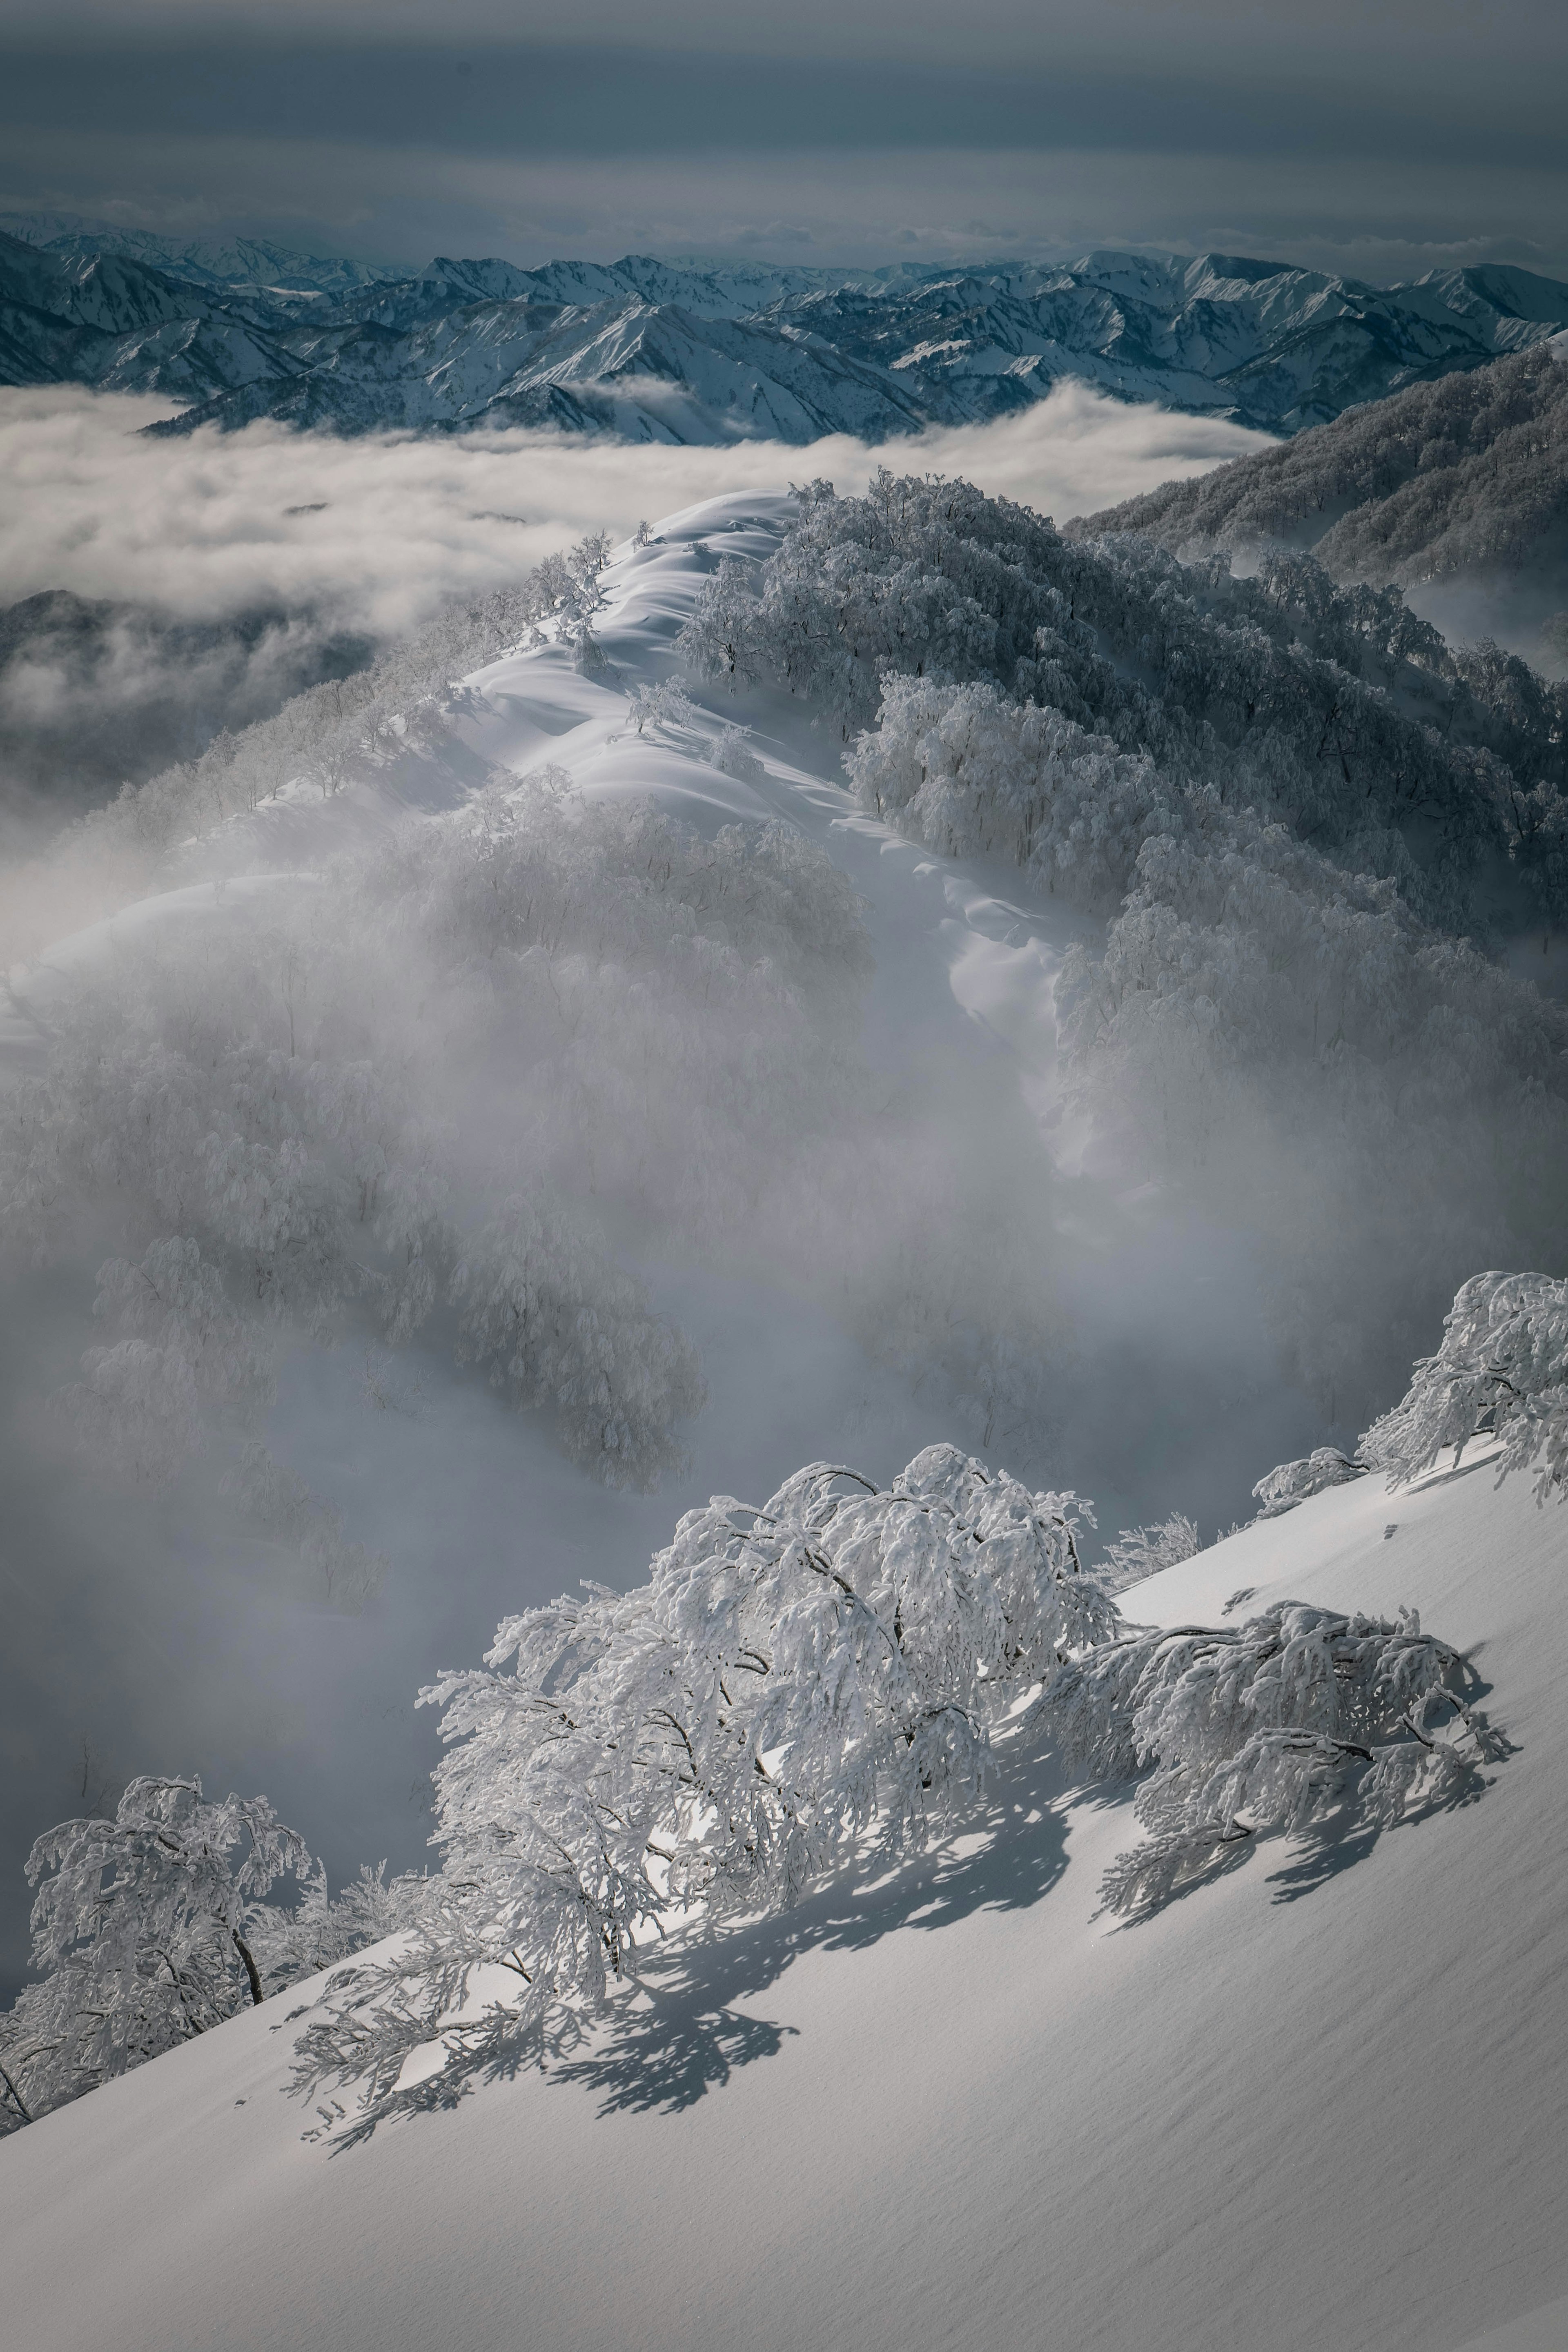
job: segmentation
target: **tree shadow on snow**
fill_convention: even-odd
[[[1299,1900],[1368,1857],[1383,1834],[1412,1828],[1444,1814],[1471,1808],[1488,1793],[1490,1780],[1480,1772],[1446,1792],[1407,1804],[1394,1822],[1341,1811],[1291,1839],[1289,1860],[1268,1876],[1276,1903]],[[1479,1761],[1493,1765],[1520,1752],[1519,1745],[1472,1704],[1471,1712]],[[1469,1686],[1472,1701],[1490,1690],[1490,1685],[1475,1677]]]
[[[566,2003],[540,2045],[533,2033],[509,2034],[499,2011],[497,2033],[451,2055],[447,2065],[351,2121],[340,2105],[320,2110],[335,2150],[360,2143],[394,2112],[405,2116],[454,2105],[480,2080],[497,2081],[539,2066],[547,2082],[592,2092],[600,2113],[679,2114],[729,2084],[739,2070],[779,2055],[800,2031],[758,2011],[759,2003],[797,1959],[815,1953],[868,1949],[893,1931],[936,1932],[983,1911],[1024,1911],[1040,1901],[1065,1874],[1068,1812],[1121,1812],[1129,1829],[1140,1782],[1068,1784],[1052,1750],[1031,1750],[1022,1739],[995,1752],[990,1790],[944,1841],[871,1875],[847,1870],[786,1912],[702,1932],[682,1931],[644,1958],[640,1979],[597,2019]],[[1349,1801],[1304,1832],[1268,1832],[1193,1848],[1191,1864],[1114,1924],[1121,1933],[1245,1866],[1261,1847],[1281,1859],[1268,1879],[1275,1902],[1295,1901],[1368,1857],[1385,1828],[1408,1826],[1476,1801],[1489,1785],[1482,1774],[1435,1798],[1410,1805],[1397,1820],[1370,1818]],[[1467,1691],[1482,1759],[1492,1762],[1517,1751],[1474,1706],[1490,1686],[1472,1675]]]
[[[600,2112],[679,2112],[727,2084],[737,2068],[776,2055],[798,2030],[752,2014],[747,2007],[807,1952],[865,1949],[899,1928],[934,1932],[983,1910],[1013,1911],[1028,1908],[1048,1892],[1065,1870],[1067,1802],[1053,1757],[999,1754],[988,1798],[948,1841],[868,1880],[847,1874],[803,1900],[790,1913],[678,1940],[647,1965],[638,1990],[576,2055],[545,2060],[547,2079],[590,2088],[600,2097]]]
[[[1131,1930],[1247,1865],[1259,1852],[1278,1861],[1266,1878],[1275,1904],[1297,1901],[1367,1859],[1384,1836],[1475,1805],[1488,1793],[1491,1780],[1484,1769],[1414,1799],[1407,1795],[1396,1814],[1364,1811],[1359,1803],[1360,1774],[1347,1777],[1337,1801],[1319,1819],[1296,1829],[1264,1828],[1260,1832],[1217,1841],[1194,1838],[1191,1861],[1152,1898],[1137,1902],[1115,1920],[1113,1933]],[[1467,1660],[1465,1692],[1475,1764],[1490,1767],[1518,1753],[1520,1746],[1489,1719],[1479,1704],[1493,1687],[1475,1671],[1473,1651]],[[1136,1780],[1090,1791],[1089,1801],[1099,1805],[1128,1804],[1136,1800],[1142,1782]]]

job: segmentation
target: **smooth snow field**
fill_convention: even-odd
[[[1095,1918],[1101,1872],[1137,1835],[1127,1789],[1066,1794],[1054,1764],[1004,1740],[990,1800],[966,1835],[876,1884],[835,1883],[783,1919],[668,1948],[574,2056],[334,2152],[283,2083],[316,1979],[62,2109],[0,2144],[0,2343],[42,2352],[689,2352],[1038,2347],[1074,2352],[1541,2352],[1568,2345],[1568,2073],[1559,1980],[1568,1932],[1566,1508],[1494,1477],[1480,1449],[1398,1494],[1370,1475],[1241,1531],[1121,1597],[1134,1622],[1233,1622],[1281,1597],[1392,1615],[1401,1603],[1475,1660],[1488,1717],[1510,1743],[1474,1802],[1306,1863],[1279,1838],[1136,1926]],[[876,1364],[816,1307],[691,1266],[646,1269],[658,1303],[697,1338],[711,1400],[690,1433],[692,1469],[650,1497],[592,1487],[530,1423],[416,1356],[409,1409],[368,1410],[353,1349],[299,1358],[286,1377],[268,1443],[393,1561],[381,1613],[337,1619],[265,1597],[193,1608],[194,1569],[149,1566],[166,1522],[125,1509],[109,1629],[133,1620],[163,1661],[114,1729],[135,1769],[190,1769],[267,1793],[309,1835],[332,1791],[334,1882],[423,1826],[405,1792],[435,1744],[413,1696],[437,1665],[478,1659],[498,1618],[590,1576],[627,1587],[690,1504],[718,1490],[762,1500],[799,1464],[828,1455],[883,1476],[936,1438],[986,1451],[982,1433]],[[1092,1494],[1103,1530],[1175,1508],[1237,1517],[1254,1478],[1320,1439],[1309,1408],[1278,1372],[1237,1244],[1194,1230],[1134,1193],[1062,1112],[1055,1075],[1054,976],[1081,919],[1019,895],[1017,873],[942,862],[862,817],[836,777],[839,743],[774,698],[742,700],[759,773],[731,777],[702,756],[730,709],[710,691],[689,726],[637,733],[626,689],[667,675],[669,643],[719,556],[772,551],[786,498],[750,493],[677,515],[605,574],[605,672],[584,677],[558,646],[515,655],[476,675],[463,731],[476,773],[561,764],[584,794],[650,794],[700,825],[781,815],[819,840],[863,894],[877,965],[866,1051],[878,1070],[916,1072],[957,1115],[974,1094],[1025,1116],[1054,1169],[1081,1375],[1043,1460],[991,1448],[1015,1473]],[[235,825],[230,874],[122,909],[16,976],[0,1055],[25,1066],[49,997],[125,930],[215,919],[248,892],[298,887],[339,840],[384,826],[404,805],[456,806],[469,782],[452,760],[328,802],[301,784]],[[28,1622],[62,1642],[82,1604],[63,1575]]]
[[[1048,1766],[1007,1757],[984,1825],[890,1883],[830,1887],[787,1919],[669,1958],[562,2074],[498,2084],[335,2156],[300,2137],[313,2117],[282,2092],[290,2026],[263,2007],[93,2094],[0,2147],[7,2342],[61,2352],[500,2351],[503,2348],[1063,2347],[1063,2352],[1380,2352],[1389,2347],[1539,2352],[1563,2345],[1568,2070],[1561,2028],[1568,1782],[1559,1699],[1568,1668],[1562,1507],[1538,1509],[1521,1478],[1497,1492],[1484,1455],[1392,1496],[1371,1476],[1239,1534],[1126,1595],[1128,1615],[1155,1622],[1213,1621],[1237,1590],[1389,1612],[1405,1601],[1474,1655],[1513,1750],[1473,1806],[1394,1832],[1309,1883],[1277,1840],[1143,1926],[1092,1923],[1100,1871],[1133,1832],[1123,1790],[1066,1803]]]

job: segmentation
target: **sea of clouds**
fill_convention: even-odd
[[[68,387],[0,391],[0,568],[11,600],[51,589],[153,605],[194,618],[279,605],[389,637],[419,625],[448,596],[500,585],[587,530],[616,533],[723,492],[820,476],[857,491],[877,467],[960,476],[1063,520],[1268,445],[1266,437],[1232,424],[1117,402],[1070,381],[1022,415],[989,425],[936,430],[875,447],[838,436],[800,448],[763,442],[714,446],[632,446],[521,429],[437,437],[389,435],[344,439],[261,423],[234,434],[146,438],[140,428],[172,412],[165,402]]]

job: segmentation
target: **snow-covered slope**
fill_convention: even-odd
[[[76,381],[166,394],[186,410],[168,429],[273,416],[343,430],[458,428],[479,422],[542,423],[661,441],[808,440],[836,431],[874,437],[1013,414],[1071,376],[1112,394],[1290,433],[1369,399],[1533,345],[1568,326],[1568,288],[1513,268],[1434,271],[1412,284],[1381,288],[1262,260],[1091,253],[1072,263],[834,271],[752,265],[555,262],[531,271],[504,261],[440,258],[405,278],[251,246],[204,252],[40,226],[28,243],[0,236],[0,381]],[[110,304],[101,291],[111,261],[125,281]]]
[[[257,2011],[47,2119],[0,2147],[11,2340],[78,2352],[281,2352],[310,2341],[344,2352],[602,2347],[1071,2346],[1075,2352],[1392,2352],[1396,2346],[1541,2352],[1558,2345],[1568,2271],[1562,2156],[1568,2084],[1559,1994],[1568,1873],[1559,1828],[1568,1799],[1563,1519],[1517,1479],[1499,1492],[1481,1457],[1394,1496],[1373,1477],[1322,1494],[1132,1591],[1128,1612],[1157,1624],[1217,1620],[1237,1592],[1390,1612],[1404,1601],[1473,1654],[1513,1749],[1478,1801],[1301,1874],[1278,1843],[1137,1927],[1093,1921],[1099,1872],[1133,1830],[1121,1790],[1069,1801],[1045,1761],[1009,1756],[988,1819],[925,1864],[872,1887],[832,1886],[790,1918],[661,1959],[648,1990],[554,2074],[500,2083],[337,2156],[300,2137],[315,2118],[283,2094],[291,2019]]]

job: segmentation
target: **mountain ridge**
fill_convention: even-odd
[[[1457,616],[1472,629],[1476,620],[1559,670],[1568,651],[1568,335],[1558,335],[1479,369],[1415,386],[1184,483],[1176,482],[1066,524],[1067,536],[1081,540],[1130,532],[1178,553],[1215,548],[1246,560],[1258,549],[1281,546],[1308,552],[1337,581],[1397,585],[1429,603],[1466,582],[1485,585],[1487,609]]]
[[[0,230],[0,379],[16,384],[65,382],[166,395],[180,410],[153,432],[237,427],[261,418],[353,434],[381,429],[426,432],[523,424],[676,444],[769,438],[799,446],[833,432],[877,440],[1018,414],[1069,376],[1120,400],[1147,401],[1290,436],[1360,404],[1531,348],[1568,328],[1568,285],[1502,267],[1441,271],[1391,288],[1244,257],[1086,253],[1074,261],[845,268],[667,261],[631,254],[614,263],[555,260],[531,270],[501,259],[437,257],[418,272],[296,255],[260,242],[180,249],[142,233],[68,231],[32,240]]]

